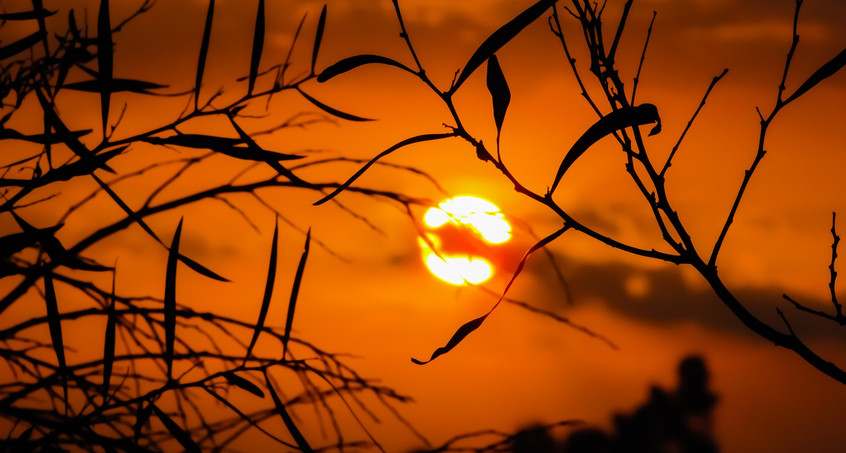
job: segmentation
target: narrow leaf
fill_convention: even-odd
[[[222,374],[229,383],[249,392],[259,397],[264,398],[264,393],[256,385],[249,381],[239,376],[233,372],[229,371]]]
[[[259,0],[255,26],[251,56],[250,69],[248,85],[248,95],[252,94],[255,84],[258,72],[259,65],[263,48],[265,29],[265,11],[264,0]]]
[[[0,14],[0,20],[5,21],[25,20],[40,19],[51,16],[58,11],[50,11],[43,9],[35,9],[35,10],[12,13],[6,13]]]
[[[227,278],[223,277],[197,262],[181,254],[180,254],[178,258],[181,262],[196,272],[200,274],[218,281],[225,282],[230,282]]]
[[[380,159],[403,147],[416,143],[431,141],[457,136],[455,133],[443,133],[441,134],[424,134],[409,138],[395,144],[371,159],[346,181],[330,193],[314,203],[314,205],[320,205],[330,200],[347,188],[356,180],[368,169]]]
[[[110,87],[112,82],[113,66],[113,47],[108,0],[101,0],[98,15],[98,35],[97,39],[98,53],[98,79],[101,85],[100,96],[101,94],[101,107],[103,134],[105,138],[109,112],[110,98]]]
[[[313,187],[311,184],[295,175],[295,174],[283,166],[277,161],[265,161],[269,166],[292,181],[305,187]],[[263,149],[251,138],[249,134],[240,127],[232,114],[231,113],[228,117],[233,127],[236,131],[245,144],[246,143],[249,149],[256,151],[263,151]]]
[[[284,334],[282,340],[283,350],[282,357],[285,357],[292,327],[296,304],[300,287],[304,272],[306,262],[308,258],[311,234],[311,228],[309,228],[306,235],[304,249],[297,268],[293,284],[287,312]]]
[[[317,76],[317,82],[324,82],[338,75],[342,74],[360,66],[368,64],[383,64],[397,67],[411,73],[415,73],[410,68],[392,59],[377,55],[366,54],[345,58],[335,63],[324,70]]]
[[[288,154],[265,150],[256,146],[254,147],[247,144],[247,148],[239,145],[244,144],[244,140],[240,138],[234,138],[220,137],[197,134],[182,134],[164,138],[154,137],[149,137],[142,140],[153,144],[179,146],[200,149],[208,149],[234,158],[264,162],[291,160],[303,158],[304,156]]]
[[[57,357],[58,365],[58,372],[61,376],[62,380],[65,407],[67,408],[68,402],[68,394],[67,373],[63,342],[60,316],[58,311],[57,300],[53,283],[52,278],[48,272],[43,276],[45,291],[45,297],[48,325],[52,343]]]
[[[64,144],[73,152],[83,160],[94,158],[94,153],[82,144],[70,131],[64,123],[59,117],[55,110],[54,106],[44,95],[39,88],[35,88],[34,90],[45,114],[49,119],[50,125],[57,131],[58,136],[62,138]],[[98,166],[112,173],[115,172],[104,162]]]
[[[154,239],[164,246],[164,244],[155,232],[144,222],[143,218],[136,213],[103,181],[92,172],[88,173],[121,208],[127,214],[129,218],[136,222],[140,226]],[[222,282],[229,282],[229,280],[221,276],[195,261],[183,255],[179,254],[177,258],[197,273]]]
[[[439,356],[448,352],[456,346],[468,335],[480,327],[489,314],[486,314],[482,316],[466,323],[460,327],[443,348],[441,347],[434,351],[434,352],[428,360],[423,361],[413,358],[411,360],[414,364],[421,365],[427,364]]]
[[[39,31],[42,32],[42,42],[44,50],[46,55],[50,55],[47,37],[47,32],[45,20],[45,17],[55,14],[55,11],[49,12],[43,8],[42,0],[31,0],[33,7],[34,12],[39,13],[36,18],[39,26]]]
[[[311,65],[311,74],[313,75],[315,72],[315,67],[324,31],[327,11],[327,7],[324,3],[319,19],[317,27],[313,50]]]
[[[6,46],[0,47],[0,60],[8,58],[18,54],[30,48],[40,41],[45,33],[39,31],[31,34]]]
[[[483,63],[502,47],[521,32],[525,27],[538,18],[549,8],[554,4],[556,0],[541,0],[528,8],[506,24],[501,27],[485,40],[471,57],[456,80],[451,92],[455,92],[468,77]]]
[[[504,298],[516,279],[522,271],[529,257],[536,251],[544,247],[569,229],[566,225],[565,226],[541,240],[530,248],[524,255],[500,297],[490,310],[484,315],[466,323],[459,328],[445,346],[437,349],[428,360],[422,361],[412,358],[412,362],[419,365],[427,364],[436,358],[450,351],[462,341],[468,335],[480,327],[484,321],[499,305]]]
[[[112,78],[106,86],[102,80],[90,80],[65,84],[62,87],[78,91],[95,92],[101,92],[105,88],[109,93],[118,92],[131,92],[143,94],[155,94],[149,90],[164,88],[168,86],[139,80],[127,79],[118,79]]]
[[[296,443],[303,452],[314,452],[314,450],[310,447],[305,438],[301,433],[273,388],[268,376],[265,371],[265,379],[267,387],[275,406],[277,412],[282,419]]]
[[[209,0],[209,4],[206,17],[197,68],[194,92],[194,100],[195,110],[198,109],[199,97],[204,71],[207,56],[209,47],[211,30],[213,20],[214,8],[214,0]]]
[[[164,301],[164,319],[165,341],[165,360],[167,367],[167,372],[168,380],[172,380],[172,369],[174,350],[176,319],[176,277],[178,258],[178,251],[183,220],[181,218],[174,234],[173,240],[169,252],[166,270],[166,275]]]
[[[113,273],[111,297],[109,306],[107,308],[107,323],[105,333],[104,348],[103,371],[103,381],[102,392],[103,404],[106,404],[107,395],[108,395],[113,366],[116,342],[115,338],[116,324],[115,297],[115,282],[116,272]]]
[[[371,119],[357,116],[338,110],[319,101],[306,93],[297,85],[296,89],[304,98],[317,107],[333,116],[351,121],[357,121],[361,122],[366,121],[374,121]]]
[[[788,103],[794,100],[808,91],[825,79],[833,75],[846,65],[846,49],[844,49],[836,56],[822,66],[803,83],[784,103]]]
[[[621,108],[602,117],[585,132],[568,151],[561,163],[554,180],[549,190],[550,195],[554,191],[564,174],[575,161],[591,146],[602,138],[615,132],[630,127],[634,127],[657,122],[657,126],[648,135],[653,135],[659,132],[661,121],[656,107],[651,104],[642,104],[634,107]]]
[[[278,231],[278,218],[277,218],[272,241],[266,285],[258,319],[255,325],[254,332],[250,343],[247,349],[244,360],[246,362],[249,358],[263,328],[268,310],[271,301],[275,278],[276,271],[277,257]]]
[[[511,93],[497,58],[495,54],[488,59],[487,70],[487,87],[492,97],[494,118],[497,129],[497,142],[499,142],[499,137],[506,112],[511,99]]]
[[[199,452],[201,451],[199,447],[183,429],[170,417],[156,406],[151,403],[150,405],[153,411],[172,436],[189,452]]]

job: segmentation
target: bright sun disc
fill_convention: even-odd
[[[431,272],[439,278],[451,284],[460,285],[465,283],[478,284],[487,280],[493,275],[494,269],[492,264],[482,256],[471,256],[469,250],[464,254],[448,254],[441,249],[441,241],[438,235],[438,229],[451,225],[471,231],[480,237],[487,245],[492,246],[506,242],[511,238],[511,228],[497,206],[483,199],[471,196],[460,196],[445,201],[427,211],[423,218],[425,225],[433,231],[426,234],[426,238],[419,239],[424,261]]]

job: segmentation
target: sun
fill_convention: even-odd
[[[511,239],[511,227],[497,206],[486,200],[473,196],[459,196],[445,201],[426,211],[423,220],[427,230],[419,240],[423,259],[429,270],[437,277],[446,282],[456,285],[483,283],[494,275],[494,267],[488,256],[497,245],[505,243]]]

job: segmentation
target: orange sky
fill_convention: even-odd
[[[840,452],[846,390],[787,351],[778,349],[746,331],[691,270],[626,255],[575,233],[567,233],[552,246],[575,300],[570,307],[542,255],[536,256],[515,285],[513,296],[555,312],[606,336],[622,347],[618,350],[547,319],[506,304],[453,352],[424,367],[412,365],[409,357],[424,358],[445,342],[460,324],[484,313],[495,300],[473,288],[455,288],[433,278],[422,266],[410,218],[393,205],[346,193],[338,199],[379,227],[382,233],[329,204],[314,208],[314,192],[289,192],[269,197],[286,215],[347,262],[316,246],[304,280],[295,331],[328,350],[354,353],[356,369],[416,398],[400,411],[436,445],[459,433],[491,428],[512,431],[531,422],[575,418],[608,427],[613,411],[627,412],[646,399],[649,384],[674,385],[675,365],[686,353],[702,353],[711,367],[714,391],[720,395],[715,430],[723,452]],[[652,10],[658,11],[637,99],[658,105],[664,132],[648,140],[656,160],[662,163],[714,75],[729,67],[685,141],[667,177],[670,196],[700,250],[710,250],[756,147],[758,106],[766,114],[772,107],[791,34],[792,0],[646,0],[635,2],[619,58],[625,81],[631,82]],[[755,176],[723,248],[719,265],[726,282],[762,319],[779,324],[774,308],[781,307],[809,342],[846,364],[841,331],[801,316],[780,298],[783,292],[827,310],[832,210],[846,216],[846,146],[839,135],[845,122],[846,78],[841,72],[792,105],[775,121],[766,146],[768,153]],[[502,154],[512,173],[538,192],[550,184],[562,155],[596,118],[582,99],[559,46],[541,18],[497,54],[513,95],[502,132]],[[412,134],[445,132],[442,123],[452,121],[436,97],[409,74],[387,67],[362,68],[322,84],[310,82],[303,89],[336,108],[378,121],[359,123],[338,121],[274,133],[263,142],[280,153],[315,149],[312,159],[326,155],[368,158]],[[151,218],[149,224],[168,238],[181,215],[185,215],[185,253],[235,281],[227,285],[186,276],[184,303],[219,309],[252,320],[260,302],[273,217],[255,202],[243,201],[260,233],[222,205],[207,203]],[[597,230],[638,246],[665,250],[649,211],[624,171],[624,155],[608,141],[589,151],[570,171],[555,197],[575,218]],[[115,77],[145,78],[180,91],[192,88],[206,2],[162,2],[116,36]],[[481,2],[401,0],[407,28],[428,74],[443,89],[486,36],[533,2],[502,0]],[[542,236],[557,229],[557,218],[518,194],[492,166],[481,163],[467,144],[455,140],[403,149],[386,160],[426,170],[451,194],[482,195]],[[411,65],[389,0],[331,0],[318,69],[354,54],[377,53]],[[218,0],[204,96],[224,85],[224,98],[239,95],[245,87],[231,81],[248,73],[255,2]],[[846,44],[846,3],[834,0],[807,0],[800,17],[800,42],[787,85],[794,88]],[[118,271],[117,285],[129,292],[162,287],[165,252],[132,229],[90,250],[100,261],[157,272]],[[268,31],[262,68],[282,61],[301,15],[309,13],[293,60],[306,69],[321,1],[268,1]],[[481,68],[468,80],[455,102],[468,130],[492,147],[496,133]],[[151,98],[116,94],[113,106],[129,103],[121,132],[142,128],[179,112],[188,98]],[[437,200],[443,197],[426,179],[379,167],[355,183]],[[281,229],[279,295],[287,292],[303,242],[301,231]],[[72,244],[97,224],[122,212],[104,202],[82,212],[62,230],[62,240]],[[76,127],[99,125],[98,96],[70,93],[59,101]],[[384,425],[368,424],[389,452],[420,446],[398,423],[383,414]],[[50,209],[27,211],[31,219],[51,226],[62,205],[93,191],[94,185],[65,187]],[[300,110],[315,110],[293,95],[274,100],[269,116],[249,124],[256,131]],[[227,166],[211,164],[164,197],[231,175]],[[129,202],[141,203],[154,176],[118,187]],[[344,179],[357,167],[339,163],[335,169],[301,173],[314,180]],[[119,163],[122,171],[174,155],[144,147],[148,153]],[[581,70],[587,75],[574,21],[566,32]],[[529,234],[518,229],[513,242],[514,257],[534,242]],[[623,2],[609,1],[606,22],[614,24]],[[97,2],[74,2],[87,7],[88,24],[96,23]],[[486,285],[496,292],[505,287],[507,270]],[[113,5],[113,18],[126,13],[127,4]],[[0,228],[13,228],[11,217],[0,219]],[[65,21],[63,12],[49,20]]]

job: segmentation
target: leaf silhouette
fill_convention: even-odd
[[[450,92],[455,92],[468,77],[483,63],[502,47],[521,32],[525,27],[538,18],[549,8],[554,4],[556,0],[541,0],[534,4],[497,30],[485,40],[470,58],[460,74]]]
[[[490,310],[484,315],[468,322],[461,326],[445,346],[437,349],[428,360],[422,361],[412,358],[412,362],[418,365],[424,365],[430,362],[436,358],[450,351],[462,341],[468,335],[480,327],[484,321],[499,305],[504,298],[516,279],[522,271],[529,257],[536,251],[544,247],[569,229],[566,225],[565,226],[541,240],[530,248],[524,255],[500,297]]]
[[[251,56],[250,68],[248,86],[248,95],[252,94],[255,84],[257,76],[263,48],[265,29],[265,11],[264,0],[259,0],[258,7],[254,29],[254,33]]]
[[[0,60],[11,57],[30,48],[40,41],[44,35],[44,33],[40,31],[31,34],[6,46],[0,47]]]
[[[6,129],[0,129],[0,140],[13,139],[23,140],[44,145],[63,143],[68,139],[78,139],[78,138],[86,135],[92,131],[91,129],[75,131],[69,131],[67,136],[58,133],[40,134],[25,135],[13,129],[4,128]]]
[[[299,447],[304,452],[309,452],[313,453],[314,451],[309,445],[304,437],[299,430],[275,391],[266,372],[264,374],[267,387],[275,406],[277,412],[282,419],[290,433]]]
[[[218,281],[225,282],[229,282],[230,280],[217,274],[206,267],[195,261],[179,253],[178,259],[184,264],[196,272],[200,274]]]
[[[34,91],[51,126],[58,132],[58,136],[62,138],[63,143],[75,154],[83,160],[90,160],[95,154],[82,144],[71,132],[59,117],[52,102],[48,101],[39,88],[35,88]],[[98,167],[110,172],[115,173],[104,161]]]
[[[372,119],[357,116],[338,110],[319,101],[306,93],[297,85],[296,89],[304,98],[317,107],[331,115],[351,121],[356,121],[360,122],[367,121],[372,121]]]
[[[314,203],[314,205],[320,205],[330,200],[348,187],[364,173],[369,168],[380,159],[403,147],[416,143],[428,141],[432,141],[457,136],[454,132],[453,133],[431,134],[426,134],[420,135],[403,140],[395,144],[371,159],[346,181],[330,193]]]
[[[42,43],[44,48],[45,54],[50,54],[47,37],[47,32],[45,18],[51,15],[55,14],[56,11],[50,12],[44,9],[43,6],[42,0],[31,0],[33,11],[36,15],[35,19],[37,20],[39,31],[43,32],[42,37]]]
[[[378,55],[364,54],[343,59],[333,64],[321,72],[317,78],[317,82],[324,82],[338,75],[342,74],[362,65],[371,64],[383,64],[397,67],[411,73],[415,73],[410,68],[392,59]]]
[[[155,405],[151,403],[150,405],[153,411],[172,436],[184,447],[187,452],[199,452],[201,451],[199,447],[183,429],[170,417]]]
[[[98,15],[98,35],[97,39],[98,53],[98,79],[101,85],[100,93],[101,99],[101,107],[103,134],[105,138],[109,112],[110,102],[110,88],[112,83],[113,67],[113,45],[108,0],[101,0]]]
[[[4,21],[27,20],[37,19],[41,18],[42,19],[54,15],[58,11],[49,11],[45,9],[41,8],[37,8],[31,11],[27,11],[12,13],[4,13],[0,14],[0,20]]]
[[[164,319],[165,341],[165,358],[168,380],[172,380],[172,367],[174,355],[174,350],[176,319],[176,277],[178,258],[178,251],[180,240],[183,219],[180,219],[174,235],[172,243],[169,252],[166,270],[165,290],[164,299]]]
[[[113,273],[112,288],[109,306],[106,308],[107,312],[107,320],[104,343],[103,376],[102,396],[104,405],[106,403],[112,372],[116,342],[115,336],[116,330],[115,291],[115,281],[116,273]]]
[[[205,65],[209,47],[211,30],[214,12],[214,0],[209,0],[209,4],[206,17],[199,55],[196,76],[194,92],[194,102],[195,110],[198,109],[200,89],[201,88]]]
[[[312,76],[315,72],[315,68],[316,62],[318,56],[319,50],[324,32],[327,11],[327,7],[324,3],[319,19],[317,27],[316,34],[314,42],[312,58],[311,65],[311,72]]]
[[[282,339],[283,351],[282,356],[284,360],[287,349],[287,345],[290,337],[299,290],[303,276],[306,262],[308,257],[310,245],[311,231],[310,227],[307,232],[303,251],[296,271],[287,312],[284,334]]]
[[[264,398],[264,393],[256,385],[249,381],[239,376],[232,371],[228,371],[223,373],[224,378],[231,384],[236,386],[253,394],[259,397]]]
[[[71,83],[62,85],[66,88],[79,91],[94,92],[100,92],[105,88],[109,93],[118,92],[131,92],[143,94],[153,94],[152,89],[166,88],[168,86],[150,82],[128,79],[118,79],[112,78],[107,85],[102,80],[91,80]]]
[[[428,360],[423,361],[413,358],[411,360],[414,364],[421,365],[427,364],[436,358],[452,350],[456,346],[468,335],[480,327],[489,314],[486,314],[468,322],[461,326],[451,338],[444,347],[441,347],[434,351],[434,352]]]
[[[45,292],[45,297],[48,325],[52,343],[58,362],[58,372],[61,376],[62,380],[64,400],[66,411],[68,404],[67,368],[64,351],[63,340],[60,316],[58,312],[57,300],[51,275],[47,272],[43,277]]]
[[[164,138],[154,137],[147,137],[142,140],[148,143],[162,145],[168,145],[211,150],[234,158],[264,162],[274,162],[299,159],[305,156],[274,152],[251,146],[237,146],[245,143],[242,138],[230,138],[196,134],[181,134]]]
[[[494,54],[488,59],[487,70],[487,87],[492,97],[494,118],[497,129],[497,143],[499,143],[499,138],[505,115],[511,99],[511,93],[497,58]]]
[[[244,363],[248,360],[263,328],[268,310],[271,301],[275,278],[277,261],[278,231],[278,219],[277,217],[272,242],[265,290],[258,319],[255,326],[253,335],[244,358]]]
[[[846,65],[846,48],[837,55],[818,69],[784,102],[787,103],[791,102],[811,89],[816,85],[825,79],[833,75]]]
[[[565,155],[560,165],[554,180],[548,192],[553,193],[564,174],[569,168],[588,148],[601,139],[617,131],[630,127],[634,127],[657,122],[657,126],[653,128],[649,135],[653,135],[660,131],[660,118],[656,107],[651,104],[642,104],[635,107],[627,107],[616,110],[602,117],[587,130],[576,142]]]

